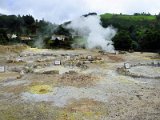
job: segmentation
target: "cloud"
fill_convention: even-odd
[[[132,14],[136,12],[151,12],[153,14],[160,12],[160,7],[159,0],[94,0],[94,2],[92,2],[92,5],[90,0],[87,0],[87,2],[90,6],[90,9],[93,10],[98,11],[100,13],[104,13],[104,11],[112,13],[121,13]]]
[[[65,21],[70,20],[88,12],[95,12],[99,13],[99,14],[108,12],[111,13],[123,13],[132,14],[136,12],[149,12],[153,14],[158,13],[160,12],[160,7],[159,0],[62,0],[13,0],[0,0],[0,13],[9,14],[17,14],[15,15],[22,14],[20,15],[26,14],[30,14],[39,19],[43,18],[52,22],[61,23]]]
[[[58,23],[63,22],[67,20],[69,20],[75,17],[77,17],[90,11],[87,10],[87,6],[85,6],[85,0],[67,0],[63,1],[57,0],[33,0],[35,1],[31,0],[8,0],[8,1],[4,3],[6,4],[5,7],[2,5],[0,5],[0,9],[1,7],[3,10],[3,11],[1,9],[0,12],[5,12],[4,11],[4,9],[7,9],[9,12],[6,13],[15,14],[22,14],[20,15],[26,14],[30,14],[39,19],[41,19],[43,18],[52,22],[54,22]]]

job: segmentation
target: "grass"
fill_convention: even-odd
[[[156,20],[156,16],[150,15],[151,16],[141,15],[136,15],[138,16],[132,15],[127,15],[113,14],[105,13],[107,14],[103,14],[102,13],[101,18],[106,19],[113,19],[111,18],[120,19],[127,20],[140,21],[146,20],[149,21]]]

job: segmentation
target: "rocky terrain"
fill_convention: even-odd
[[[26,46],[19,45],[15,46],[0,46],[0,100],[0,120],[159,120],[160,116],[160,56],[155,53],[142,53],[136,52],[132,53],[124,52],[120,52],[116,54],[106,53],[96,50],[86,50],[82,49],[70,50],[53,50],[30,48]],[[124,62],[128,64],[128,67],[124,66]]]

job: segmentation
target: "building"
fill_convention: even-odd
[[[52,35],[51,40],[55,40],[64,41],[67,39],[68,39],[68,37],[63,35]]]
[[[15,34],[7,34],[8,39],[16,39],[17,37],[17,35]]]
[[[16,34],[12,34],[11,38],[14,39],[18,38],[17,37],[17,35]]]
[[[31,37],[27,36],[20,36],[20,39],[23,41],[28,41],[32,40]]]
[[[32,43],[33,39],[32,40],[30,36],[20,36],[19,39],[20,37],[20,42],[23,43],[28,44]]]

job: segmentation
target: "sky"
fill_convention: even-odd
[[[108,13],[118,13],[129,14],[147,12],[145,13],[158,14],[160,11],[160,1],[158,0],[0,0],[0,13],[10,15],[8,14],[12,14],[19,15],[17,14],[24,15],[29,14],[34,16],[37,19],[43,19],[49,21],[53,23],[62,23],[66,21],[74,19],[84,14],[86,14],[90,12],[95,12],[99,14]]]

